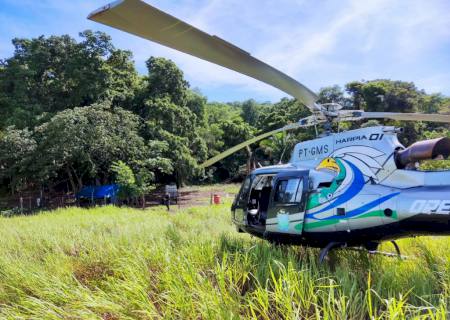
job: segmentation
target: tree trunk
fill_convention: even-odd
[[[75,183],[70,169],[67,165],[66,167],[66,172],[68,176],[72,189],[72,190],[75,194],[77,192]]]
[[[248,174],[256,167],[253,155],[253,153],[250,147],[248,146],[247,145],[246,150],[248,154],[247,167],[247,174]]]
[[[83,187],[83,183],[81,177],[80,177],[76,174],[76,170],[70,165],[70,167],[73,173],[74,174],[77,181],[78,186],[78,190],[81,190]]]
[[[14,177],[10,177],[9,181],[10,180],[11,195],[14,195],[15,194]]]

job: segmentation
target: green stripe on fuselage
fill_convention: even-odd
[[[351,218],[345,218],[344,215],[342,219],[338,218],[328,219],[330,220],[324,220],[306,223],[304,226],[304,231],[307,231],[321,227],[327,226],[339,223],[339,221],[346,219],[350,220],[355,219],[360,219],[374,217],[381,217],[385,216],[383,210],[376,210],[378,211],[367,212]],[[390,218],[397,220],[398,216],[396,211],[395,210]]]

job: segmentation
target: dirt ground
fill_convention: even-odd
[[[234,199],[235,196],[239,190],[240,184],[227,184],[225,185],[219,185],[197,186],[190,186],[179,189],[179,200],[177,206],[181,208],[195,206],[203,205],[207,205],[211,204],[214,195],[218,195],[221,202]]]
[[[232,200],[239,190],[241,184],[217,184],[213,185],[191,186],[184,187],[178,190],[178,201],[171,200],[171,206],[176,206],[180,208],[212,204],[213,195],[218,195],[221,202]],[[42,207],[38,207],[37,200],[40,196],[38,193],[34,194],[22,194],[10,197],[0,198],[0,213],[2,210],[11,210],[28,214],[41,210]],[[44,200],[45,205],[43,208],[49,210],[63,207],[67,207],[79,205],[76,200],[73,194],[59,194],[50,196],[45,195]],[[156,190],[145,196],[145,207],[149,207],[162,205],[165,193],[164,186],[160,186]],[[138,203],[130,205],[140,208],[142,207],[142,201]],[[102,205],[103,201],[99,201],[94,205]],[[88,203],[84,206],[90,206]]]

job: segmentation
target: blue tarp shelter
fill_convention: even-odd
[[[111,199],[112,202],[115,202],[119,190],[119,186],[115,184],[111,184],[113,185],[93,186],[87,186],[81,189],[75,196],[79,199],[100,200],[107,199]]]

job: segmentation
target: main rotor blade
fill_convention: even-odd
[[[201,168],[206,168],[236,152],[254,143],[276,134],[280,132],[297,129],[298,128],[302,128],[309,127],[320,122],[325,121],[321,119],[317,119],[313,116],[310,116],[301,120],[297,123],[287,125],[283,127],[260,135],[239,144],[219,154],[200,165]]]
[[[410,113],[400,113],[378,112],[362,112],[361,118],[372,119],[389,119],[403,121],[424,121],[431,122],[450,123],[450,115],[442,114],[432,114]]]
[[[316,94],[289,76],[250,55],[250,54],[218,37],[204,32],[139,0],[119,0],[103,7],[90,14],[88,19],[113,27],[188,54],[219,65],[238,72],[266,83],[279,89],[294,97],[315,112],[321,109],[314,105],[318,98]]]

